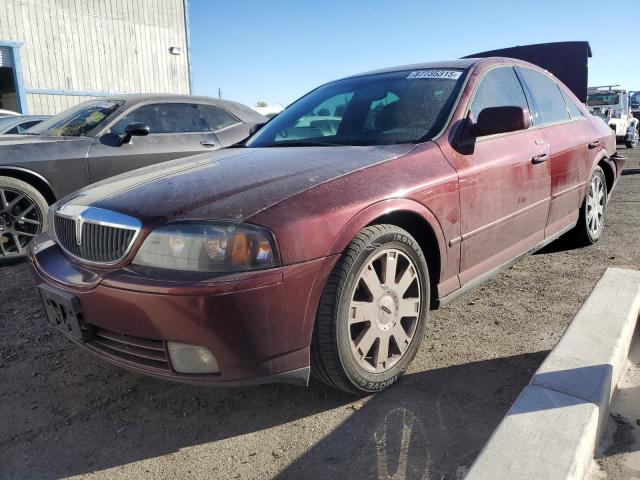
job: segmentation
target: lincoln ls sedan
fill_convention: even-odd
[[[410,65],[357,75],[320,86],[279,114],[241,146],[183,159],[106,180],[65,197],[49,211],[46,231],[31,244],[28,259],[50,323],[78,344],[110,363],[165,379],[220,385],[272,382],[308,383],[310,374],[328,385],[357,394],[379,391],[398,381],[429,334],[429,310],[444,304],[565,233],[580,246],[597,242],[603,234],[608,201],[625,160],[616,154],[615,138],[602,120],[593,117],[565,85],[549,73],[529,63],[507,58],[488,58]]]

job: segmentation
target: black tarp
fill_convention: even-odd
[[[462,58],[508,57],[527,61],[548,70],[565,84],[582,102],[586,102],[588,82],[588,58],[593,57],[589,43],[585,41],[574,41],[572,42],[563,42],[547,43],[519,46],[473,54]]]

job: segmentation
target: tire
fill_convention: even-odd
[[[634,133],[634,135],[631,135],[631,138],[629,138],[629,134],[625,140],[625,142],[626,148],[631,149],[632,149],[636,148],[638,144],[638,140],[640,133]],[[638,132],[640,132],[640,124],[638,127]]]
[[[429,276],[426,259],[415,239],[406,231],[394,225],[373,225],[360,231],[343,253],[327,281],[318,306],[311,348],[311,363],[313,376],[325,384],[353,394],[363,394],[381,391],[394,383],[401,377],[416,354],[423,338],[428,319],[430,300]],[[387,280],[387,271],[396,273],[392,282]],[[366,347],[376,335],[370,348]]]
[[[608,194],[605,173],[601,167],[597,166],[591,177],[579,214],[578,223],[573,231],[575,243],[581,246],[587,246],[595,243],[601,238],[604,228],[604,224],[606,216]],[[599,222],[599,227],[595,230],[592,222],[596,220]],[[599,197],[594,200],[592,194],[596,190],[602,193],[601,197],[599,193],[594,193]],[[590,212],[595,208],[597,209],[595,214],[598,218],[592,217]]]
[[[11,177],[0,176],[0,262],[25,256],[27,246],[31,239],[41,233],[44,225],[48,209],[48,203],[41,193],[28,183]]]

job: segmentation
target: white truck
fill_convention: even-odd
[[[623,89],[618,85],[609,85],[611,86],[591,87],[588,89],[587,100],[587,105],[591,113],[602,118],[616,134],[618,143],[624,143],[629,148],[634,148],[638,145],[639,137],[639,127],[640,121],[632,115],[631,106],[630,92]]]

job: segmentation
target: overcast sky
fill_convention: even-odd
[[[511,46],[545,42],[585,40],[590,42],[593,54],[589,64],[589,85],[620,84],[628,89],[640,90],[640,43],[637,26],[640,20],[640,0],[620,0],[613,2],[598,0],[458,0],[454,1],[416,0],[324,0],[320,2],[301,0],[234,0],[190,0],[191,59],[195,94],[217,96],[220,87],[223,97],[254,106],[259,101],[286,105],[313,88],[325,82],[352,74],[377,68],[460,57],[475,52]]]

